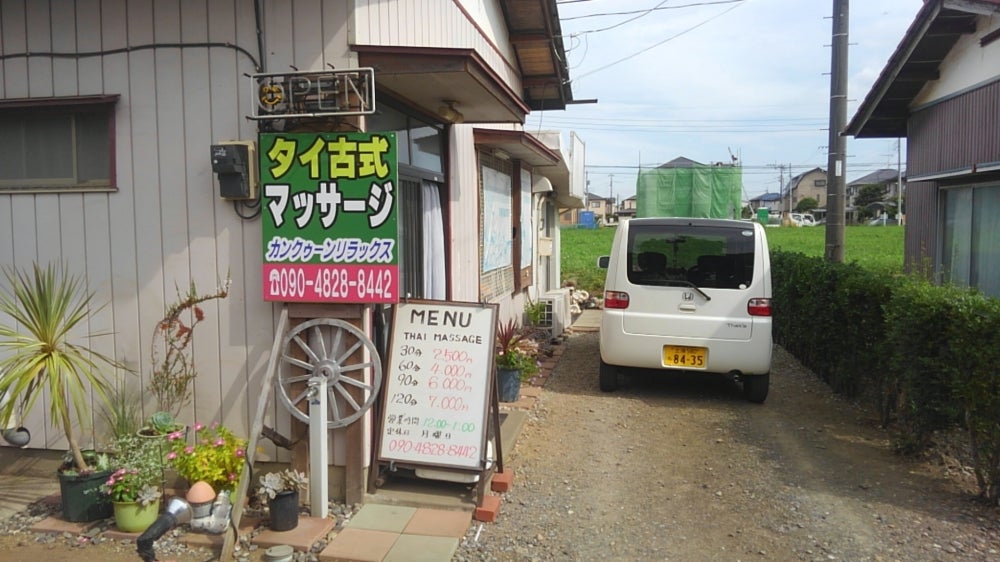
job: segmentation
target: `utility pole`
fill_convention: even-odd
[[[788,165],[789,173],[789,177],[788,184],[789,188],[788,193],[788,212],[790,217],[791,213],[793,209],[793,193],[794,187],[792,184],[794,177],[792,173],[792,165],[790,162]]]
[[[615,203],[614,195],[613,180],[614,174],[609,174],[610,187],[609,189],[610,193],[609,193],[611,201],[613,215],[617,211]]]
[[[785,185],[783,171],[784,173],[784,166],[782,163],[779,167],[779,194],[781,194],[784,189]],[[781,210],[780,199],[779,200],[779,211]]]
[[[845,205],[846,139],[841,133],[846,124],[848,51],[849,0],[833,0],[832,29],[832,44],[830,93],[827,187],[828,211],[827,215],[825,260],[836,263],[844,263]]]

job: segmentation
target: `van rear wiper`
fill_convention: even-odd
[[[667,286],[678,286],[689,287],[697,291],[700,295],[704,297],[706,301],[710,301],[711,297],[695,284],[685,280],[675,279],[667,279],[669,280],[664,280],[658,283]]]

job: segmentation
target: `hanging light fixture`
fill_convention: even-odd
[[[464,122],[464,115],[455,107],[459,102],[455,100],[442,100],[442,104],[437,110],[439,115],[445,120],[451,123],[455,123],[456,124]]]

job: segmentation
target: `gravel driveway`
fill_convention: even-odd
[[[598,337],[594,333],[570,336],[564,353],[514,450],[505,457],[505,464],[515,470],[514,488],[506,494],[496,523],[474,523],[455,557],[455,561],[644,560],[710,561],[765,560],[851,561],[1000,560],[1000,529],[997,509],[977,501],[970,473],[947,455],[936,454],[917,461],[893,455],[888,434],[877,426],[874,416],[839,398],[779,347],[775,350],[770,395],[764,406],[744,402],[738,384],[723,377],[642,375],[629,377],[617,393],[605,394],[598,391]]]

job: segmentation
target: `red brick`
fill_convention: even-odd
[[[512,486],[514,475],[513,470],[508,468],[501,472],[496,472],[493,476],[491,482],[491,488],[494,492],[503,493],[509,491]]]
[[[494,522],[499,512],[501,503],[502,501],[500,496],[485,495],[482,504],[476,508],[474,516],[475,520],[483,522]]]

